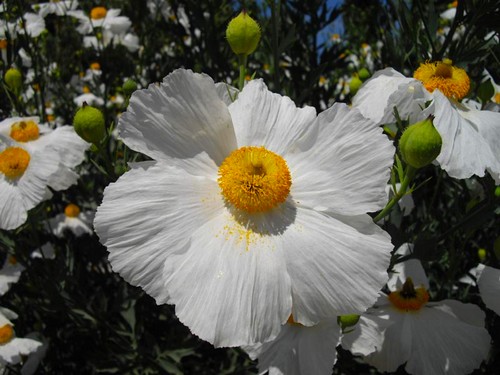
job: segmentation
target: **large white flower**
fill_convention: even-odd
[[[284,325],[280,333],[275,340],[267,343],[243,348],[253,360],[258,359],[259,374],[280,375],[331,375],[333,367],[337,359],[336,347],[340,344],[341,330],[335,317],[312,327],[306,327],[291,321]]]
[[[394,266],[394,273],[388,283],[389,295],[382,294],[375,306],[362,315],[359,323],[352,332],[343,336],[342,346],[356,355],[363,355],[365,361],[381,371],[393,372],[401,365],[406,363],[405,370],[411,374],[433,375],[444,374],[467,374],[479,366],[488,354],[490,346],[490,337],[484,326],[484,314],[478,306],[471,304],[466,304],[453,300],[445,300],[437,302],[428,302],[429,296],[427,291],[429,284],[423,268],[418,260],[413,259]]]
[[[353,106],[359,109],[363,115],[380,124],[394,122],[394,106],[403,120],[409,119],[410,124],[434,114],[434,124],[442,139],[442,149],[436,160],[443,169],[452,177],[462,179],[476,175],[482,178],[487,170],[499,185],[500,183],[500,142],[500,113],[468,107],[457,101],[466,95],[469,88],[469,79],[463,70],[445,63],[424,63],[414,74],[419,79],[407,78],[390,67],[378,72],[360,88],[353,100]],[[427,101],[432,101],[428,108],[424,108]]]
[[[376,125],[345,105],[338,104],[317,116],[313,107],[297,108],[289,98],[269,92],[261,80],[251,81],[239,94],[238,99],[228,106],[221,99],[210,76],[177,69],[160,83],[133,93],[128,110],[120,118],[118,128],[120,136],[129,147],[150,157],[154,161],[132,164],[131,170],[105,189],[103,202],[97,211],[94,225],[101,242],[107,246],[112,267],[131,283],[141,287],[159,302],[175,304],[178,317],[193,333],[217,346],[236,346],[263,342],[276,337],[291,314],[298,323],[309,326],[329,317],[363,311],[376,299],[378,291],[385,281],[391,246],[389,236],[373,223],[367,212],[380,210],[386,203],[385,187],[393,157],[393,147]]]

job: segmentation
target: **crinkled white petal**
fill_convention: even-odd
[[[391,323],[388,319],[388,315],[384,316],[380,316],[368,313],[360,316],[358,323],[354,327],[350,327],[348,332],[343,334],[341,344],[344,349],[349,350],[352,354],[357,355],[367,356],[381,349],[383,345],[383,334],[385,330]]]
[[[378,292],[387,281],[388,277],[386,271],[389,264],[390,253],[393,248],[389,236],[373,223],[368,215],[357,217],[332,217],[309,209],[297,208],[295,222],[282,234],[283,238],[287,268],[292,280],[293,306],[294,321],[310,326],[325,318],[341,315],[363,312],[373,304],[378,296]]]
[[[0,346],[0,363],[18,364],[21,360],[21,356],[26,356],[36,351],[39,347],[43,346],[41,342],[32,339],[24,338],[14,338],[7,343]]]
[[[429,282],[422,265],[420,261],[416,259],[410,259],[403,262],[395,264],[393,268],[392,272],[388,281],[387,285],[390,291],[400,290],[407,279],[407,278],[411,278],[414,286],[417,287],[423,287],[427,289],[429,288]]]
[[[329,109],[319,114],[315,122],[309,126],[309,132],[297,142],[296,148],[284,156],[289,166],[292,176],[292,185],[291,194],[297,204],[322,211],[328,211],[344,215],[358,215],[383,208],[388,199],[385,189],[389,177],[394,155],[394,146],[382,133],[382,129],[364,117],[356,110],[350,109],[344,104],[336,104]]]
[[[182,322],[188,326],[194,334],[218,347],[248,345],[271,340],[279,334],[281,326],[290,316],[292,304],[291,283],[284,254],[287,250],[283,245],[280,234],[287,229],[293,208],[285,204],[273,212],[249,217],[242,214],[240,219],[228,210],[222,211],[220,215],[206,222],[192,233],[189,248],[186,253],[177,253],[166,262],[164,274],[167,279],[167,288],[171,297],[170,302],[176,304],[176,314]]]
[[[220,82],[215,84],[217,93],[220,99],[228,106],[234,102],[238,96],[239,92],[240,91],[236,88],[226,83],[225,83]]]
[[[94,223],[94,228],[102,243],[108,248],[111,267],[131,284],[142,287],[145,291],[156,299],[157,303],[166,303],[168,299],[163,270],[166,260],[176,252],[185,253],[190,246],[192,233],[220,212],[223,206],[217,183],[209,177],[216,174],[217,169],[215,165],[208,171],[201,168],[199,176],[194,176],[181,169],[173,168],[161,163],[147,162],[131,165],[132,169],[119,178],[117,182],[110,184],[105,190],[102,204],[97,211]]]
[[[0,173],[0,229],[11,230],[17,228],[27,220],[27,209],[24,203],[22,195],[16,185],[11,183]]]
[[[493,310],[496,314],[500,315],[500,270],[488,266],[482,265],[483,268],[481,272],[477,282],[479,289],[481,297],[487,308]]]
[[[439,164],[451,177],[461,179],[470,177],[476,175],[480,177],[484,176],[485,170],[489,169],[495,172],[500,172],[500,167],[498,155],[494,155],[490,146],[479,130],[482,125],[476,111],[471,110],[453,103],[436,89],[433,94],[434,99],[432,103],[423,113],[424,117],[431,114],[435,115],[434,124],[442,139],[442,146],[441,151],[436,159]],[[487,134],[493,135],[496,131],[489,133],[493,126],[487,130],[482,130]]]
[[[9,256],[7,256],[3,266],[0,270],[0,296],[6,293],[9,289],[11,284],[16,283],[19,279],[22,273],[25,268],[21,264],[17,262],[13,264],[9,261]]]
[[[288,324],[284,325],[280,333],[276,339],[271,342],[257,345],[253,347],[244,347],[252,359],[258,359],[258,365],[259,373],[263,374],[269,371],[269,375],[330,375],[337,358],[336,347],[340,343],[341,335],[341,330],[335,319],[330,319],[312,327],[307,327]]]
[[[237,100],[229,106],[238,144],[238,147],[245,146],[262,146],[282,156],[286,154],[300,136],[306,132],[315,119],[316,110],[312,107],[297,108],[294,102],[288,97],[270,92],[262,80],[258,79],[249,82],[239,94]]]
[[[237,147],[233,126],[227,107],[219,97],[213,80],[207,75],[194,73],[186,70],[178,69],[164,78],[161,84],[151,84],[148,89],[134,91],[128,109],[120,118],[118,128],[120,136],[129,147],[145,154],[156,160],[164,160],[168,161],[174,158],[191,158],[205,151],[218,166],[232,150]]]
[[[396,106],[399,114],[402,119],[410,119],[410,121],[416,119],[416,115],[422,110],[426,100],[429,100],[429,95],[420,82],[412,78],[408,78],[403,75],[392,68],[387,68],[377,72],[368,80],[363,84],[357,93],[352,99],[353,107],[357,108],[363,115],[378,124],[391,123],[395,121],[394,112],[394,107]]]

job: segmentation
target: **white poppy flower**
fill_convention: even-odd
[[[49,220],[48,224],[54,234],[59,237],[63,237],[66,230],[70,231],[77,237],[87,234],[92,235],[93,231],[91,227],[91,224],[94,217],[94,212],[90,211],[81,212],[80,208],[76,205],[71,203],[65,207],[64,213],[59,214]]]
[[[497,314],[500,315],[500,270],[495,268],[480,264],[478,267],[478,275],[477,283],[481,297],[486,307],[492,310]]]
[[[38,12],[39,15],[45,18],[48,14],[55,14],[58,16],[65,16],[70,11],[75,10],[78,6],[78,0],[71,0],[61,1],[52,1],[43,3],[39,3],[31,6],[33,9]]]
[[[249,347],[242,347],[253,360],[258,359],[258,366],[259,374],[280,375],[330,375],[337,358],[336,347],[340,344],[341,330],[335,317],[311,327],[306,327],[296,323],[292,320],[282,327],[280,334],[273,341]]]
[[[89,93],[84,93],[74,98],[73,101],[78,107],[82,107],[84,102],[90,105],[99,107],[104,105],[104,99],[101,98],[92,93],[88,92]]]
[[[25,13],[23,17],[25,23],[24,27],[19,27],[18,30],[19,33],[25,33],[30,36],[34,38],[39,36],[45,29],[45,21],[43,17],[38,14],[34,13]]]
[[[4,262],[3,266],[0,270],[0,296],[6,293],[10,288],[11,284],[17,283],[21,275],[25,268],[19,263],[17,261],[13,255],[7,255]]]
[[[239,346],[272,340],[292,313],[297,323],[309,326],[332,316],[364,311],[376,299],[379,288],[385,283],[391,245],[389,237],[365,213],[382,209],[387,201],[385,188],[393,158],[393,146],[376,125],[345,105],[338,104],[317,116],[313,107],[297,108],[289,98],[269,92],[261,79],[249,82],[229,107],[218,96],[216,86],[209,76],[180,69],[167,76],[161,84],[151,84],[148,89],[133,92],[128,109],[119,119],[118,128],[121,139],[132,149],[148,155],[153,161],[133,164],[130,170],[105,189],[103,203],[97,210],[94,227],[102,243],[107,246],[112,267],[131,283],[141,287],[159,303],[175,304],[178,317],[193,333],[217,346]]]
[[[401,365],[406,363],[405,370],[411,374],[433,375],[444,374],[468,374],[478,367],[487,356],[490,348],[490,337],[484,326],[484,314],[478,306],[453,300],[445,300],[437,302],[428,302],[428,281],[419,260],[412,260],[398,264],[388,284],[391,291],[389,295],[382,294],[375,306],[362,315],[358,324],[351,333],[344,335],[341,345],[356,355],[364,355],[364,361],[374,366],[380,371],[393,372]],[[397,284],[401,287],[394,288]]]
[[[84,36],[93,32],[95,28],[101,28],[104,30],[108,30],[115,34],[124,34],[131,27],[132,23],[128,17],[124,16],[120,16],[121,10],[119,9],[108,9],[101,6],[91,8],[90,15],[80,10],[71,11],[67,13],[81,21],[76,30]]]

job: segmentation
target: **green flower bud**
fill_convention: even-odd
[[[84,103],[84,104],[76,113],[73,120],[73,125],[76,132],[81,138],[88,142],[98,145],[105,136],[105,122],[104,117],[101,111]]]
[[[500,186],[498,186],[495,188],[495,192],[494,193],[496,197],[500,197]]]
[[[404,132],[399,142],[399,147],[404,160],[410,165],[415,168],[421,168],[431,163],[439,154],[441,150],[442,142],[441,136],[435,128],[432,122],[433,116],[430,117],[422,121],[409,126]]]
[[[485,260],[487,253],[487,251],[483,248],[479,248],[481,249],[478,249],[477,253],[478,257],[481,262]]]
[[[137,84],[134,80],[130,79],[127,79],[124,83],[122,87],[123,91],[124,92],[126,96],[128,96],[132,95],[133,92],[137,90]]]
[[[359,70],[358,73],[359,78],[363,81],[367,80],[371,75],[369,71],[365,68],[363,68]]]
[[[9,89],[13,91],[14,93],[19,94],[21,90],[23,82],[22,75],[20,71],[15,68],[11,68],[6,71],[4,76],[4,80]]]
[[[260,27],[257,22],[250,17],[244,10],[239,15],[230,21],[226,30],[226,37],[231,48],[235,54],[247,56],[248,55],[255,51],[259,42],[261,35]]]
[[[339,325],[342,329],[343,331],[347,328],[351,327],[357,324],[359,320],[360,316],[355,314],[350,314],[346,315],[338,316],[337,321]]]
[[[355,95],[361,86],[363,82],[361,80],[356,74],[355,76],[353,76],[349,84],[350,93],[353,95]]]

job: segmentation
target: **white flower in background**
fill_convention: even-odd
[[[17,318],[17,314],[8,309],[0,307],[0,365],[17,364],[21,362],[25,356],[27,356],[36,351],[42,344],[41,342],[28,338],[21,338],[15,337],[14,328],[13,330],[14,324],[10,321]]]
[[[387,285],[391,292],[387,295],[382,294],[375,306],[362,315],[359,323],[351,333],[345,334],[342,340],[342,346],[356,355],[363,355],[364,361],[376,367],[379,371],[394,372],[401,365],[406,363],[405,370],[410,374],[434,375],[443,374],[467,374],[479,367],[488,354],[490,347],[490,337],[484,326],[484,314],[478,306],[453,300],[445,300],[437,302],[428,302],[429,296],[427,290],[430,284],[419,261],[412,259],[394,266],[394,272]],[[405,244],[396,254],[406,255],[408,249]]]
[[[500,315],[500,270],[495,268],[480,264],[478,267],[478,275],[477,283],[481,297],[486,307],[492,310],[497,314]]]
[[[108,30],[104,30],[101,35],[101,39],[100,41],[104,47],[105,47],[111,44],[114,45],[122,45],[127,48],[131,53],[135,52],[140,49],[139,39],[136,35],[129,33],[123,33],[117,34],[112,32]],[[99,49],[99,40],[94,36],[84,36],[84,46],[89,48]]]
[[[104,105],[104,99],[93,94],[93,93],[88,92],[77,96],[73,99],[73,101],[78,107],[82,107],[84,103],[88,104],[89,105],[99,107]]]
[[[125,34],[132,24],[129,18],[125,16],[120,16],[121,10],[119,9],[108,9],[101,6],[92,8],[89,15],[80,10],[70,11],[68,14],[78,19],[80,23],[76,30],[83,35],[86,35],[94,32],[98,28],[102,29],[102,31],[107,30],[115,34]]]
[[[31,254],[30,257],[33,259],[55,259],[56,253],[55,255],[55,250],[52,244],[48,242],[47,242],[38,249],[34,250]]]
[[[45,21],[43,17],[38,14],[34,13],[25,13],[23,17],[25,21],[24,27],[19,26],[18,31],[20,33],[26,32],[27,35],[34,38],[39,36],[45,29]]]
[[[94,215],[94,211],[88,211],[82,212],[77,205],[70,203],[65,208],[64,213],[59,214],[49,220],[48,223],[49,227],[52,231],[52,233],[59,237],[63,237],[66,230],[70,231],[77,237],[87,234],[92,235],[93,231],[91,225]]]
[[[74,170],[75,167],[82,163],[85,158],[85,152],[91,145],[84,141],[77,135],[72,126],[61,126],[54,129],[44,124],[39,124],[39,117],[12,117],[0,122],[0,134],[4,135],[21,144],[31,152],[50,150],[55,151],[59,158],[57,165],[57,171],[49,178],[49,186],[57,191],[64,190],[77,182],[78,175]]]
[[[457,5],[458,5],[458,1],[453,1],[452,3],[448,4],[448,9],[440,13],[440,17],[446,20],[452,21],[455,18]]]
[[[330,319],[311,327],[306,327],[296,323],[290,318],[288,323],[283,326],[279,335],[273,341],[243,348],[253,360],[257,359],[259,374],[280,375],[331,375],[333,367],[337,359],[336,347],[340,344],[342,334],[336,318]]]
[[[11,285],[17,282],[25,268],[19,263],[17,261],[15,257],[11,255],[7,255],[4,262],[3,266],[0,270],[0,296],[4,294],[9,290]]]
[[[78,6],[78,0],[69,0],[63,1],[57,0],[53,1],[32,5],[32,9],[38,13],[41,17],[45,17],[50,14],[54,14],[58,16],[63,16],[67,15],[69,11],[75,10]]]
[[[111,266],[133,285],[140,286],[159,303],[175,304],[177,317],[199,337],[218,346],[238,346],[264,342],[275,338],[291,314],[296,322],[310,326],[333,316],[362,312],[374,302],[380,288],[387,280],[386,269],[392,247],[389,236],[378,227],[366,213],[383,209],[387,200],[385,189],[393,159],[393,145],[376,125],[345,105],[337,104],[317,116],[313,107],[297,108],[289,98],[269,92],[261,80],[250,81],[229,106],[222,101],[212,78],[180,69],[167,76],[161,84],[151,84],[148,89],[134,91],[127,111],[119,119],[118,128],[121,139],[131,149],[145,154],[154,160],[131,165],[131,169],[105,189],[103,203],[97,210],[94,227],[102,243],[108,247]]]
[[[398,201],[398,205],[403,215],[404,216],[408,216],[414,208],[415,206],[412,195],[410,194],[406,194]],[[390,200],[394,195],[395,193],[393,188],[392,185],[387,185],[386,188],[386,192]],[[400,183],[396,183],[396,189],[400,189],[401,185]]]
[[[36,350],[30,353],[28,357],[24,362],[20,372],[23,375],[29,375],[36,374],[37,369],[39,365],[45,356],[47,351],[49,347],[49,342],[42,337],[39,333],[35,332],[29,334],[24,338],[28,339],[32,339],[36,341],[41,343],[42,345],[38,346]]]
[[[487,170],[499,185],[500,183],[500,143],[496,141],[500,138],[500,113],[467,107],[458,101],[466,95],[470,87],[469,79],[464,70],[451,65],[451,61],[446,59],[442,62],[421,64],[415,73],[415,78],[408,78],[390,68],[375,73],[373,77],[365,82],[353,99],[353,106],[359,109],[361,113],[379,124],[395,122],[393,111],[396,106],[401,119],[409,119],[410,124],[424,119],[431,115],[435,116],[433,122],[442,139],[442,149],[435,161],[452,177],[462,179],[476,175],[482,178]],[[425,103],[430,101],[430,105],[425,109]]]

